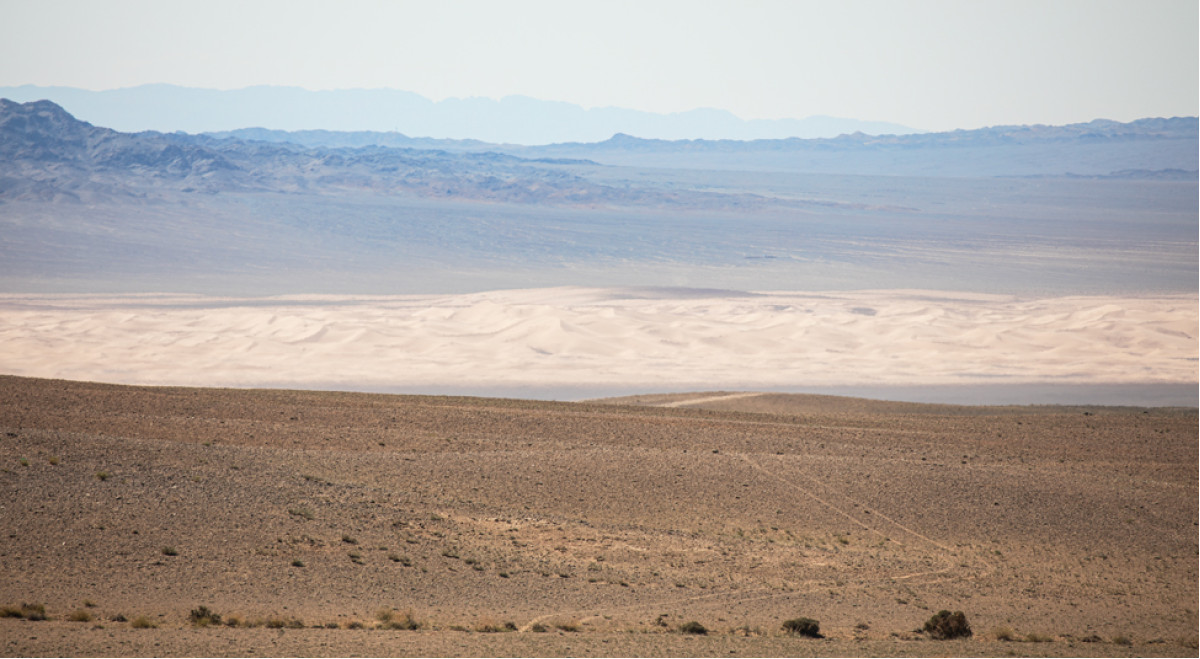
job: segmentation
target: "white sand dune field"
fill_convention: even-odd
[[[88,296],[0,295],[0,374],[139,384],[230,386],[344,387],[385,390],[390,387],[636,385],[648,390],[685,386],[760,388],[797,386],[944,385],[999,383],[1189,383],[1197,381],[1197,298],[1193,295],[1026,297],[926,291],[873,291],[810,293],[743,293],[706,290],[573,287],[503,291],[447,296],[295,296],[247,299],[173,295]]]

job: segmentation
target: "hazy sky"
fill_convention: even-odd
[[[665,113],[704,107],[724,108],[744,118],[801,118],[816,114],[892,122],[933,130],[1025,123],[1061,124],[1103,118],[1126,121],[1145,116],[1198,115],[1198,12],[1196,0],[918,0],[712,1],[694,0],[458,2],[147,0],[0,0],[0,86],[29,84],[108,89],[158,82],[226,90],[267,83],[316,89],[397,88],[432,98],[521,95],[594,107],[615,106]]]

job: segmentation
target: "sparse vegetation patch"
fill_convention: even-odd
[[[148,617],[144,615],[141,615],[134,618],[130,623],[130,627],[137,629],[150,629],[158,627],[157,623],[152,620]]]
[[[972,631],[965,615],[962,611],[951,612],[947,610],[941,610],[929,619],[922,630],[936,640],[943,640],[972,637]]]
[[[194,626],[201,627],[216,626],[221,624],[222,620],[220,615],[204,606],[200,606],[189,613],[189,620]]]
[[[392,609],[385,608],[378,611],[376,617],[380,624],[380,628],[384,629],[399,630],[416,630],[420,628],[420,624],[414,618],[410,610],[402,613]]]
[[[805,617],[801,617],[785,621],[782,626],[785,632],[791,635],[813,638],[824,638],[819,629],[819,622],[813,619]]]
[[[44,605],[38,604],[23,603],[19,606],[6,606],[0,609],[0,617],[11,618],[23,618],[27,620],[35,621],[46,620],[47,618]]]

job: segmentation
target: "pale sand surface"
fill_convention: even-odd
[[[1018,383],[1118,383],[1183,384],[1197,382],[1197,298],[1190,294],[1135,297],[1084,296],[1041,298],[926,291],[871,291],[815,293],[748,293],[679,289],[600,289],[565,287],[457,295],[361,296],[298,296],[246,299],[175,295],[87,296],[0,295],[0,373],[118,383],[248,387],[265,386],[375,389],[462,386],[487,387],[605,386],[636,385],[644,392],[673,387],[762,389],[796,386],[931,386]]]

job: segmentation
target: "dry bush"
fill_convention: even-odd
[[[220,615],[212,611],[205,606],[200,606],[189,613],[189,620],[194,626],[203,627],[220,625],[222,620]]]
[[[819,629],[819,622],[813,619],[805,617],[793,619],[785,621],[782,626],[785,632],[791,635],[795,635],[812,638],[824,638]]]
[[[696,621],[691,621],[681,625],[679,629],[683,634],[707,635],[708,631],[702,624]]]
[[[414,618],[411,611],[406,611],[401,613],[392,609],[383,608],[379,610],[376,615],[382,629],[401,630],[416,630],[420,628],[420,624]]]
[[[144,615],[135,617],[130,623],[130,627],[138,629],[152,629],[157,627],[157,624],[148,617]]]
[[[92,616],[90,612],[79,608],[68,615],[67,620],[74,622],[88,622],[92,620]]]
[[[23,603],[17,610],[18,615],[14,616],[8,612],[12,609],[6,608],[5,617],[21,617],[27,620],[34,621],[40,621],[49,619],[46,614],[44,605],[40,604]]]
[[[939,640],[945,640],[971,637],[973,633],[966,618],[965,614],[961,611],[951,612],[947,610],[941,610],[927,621],[922,629],[933,638]]]

